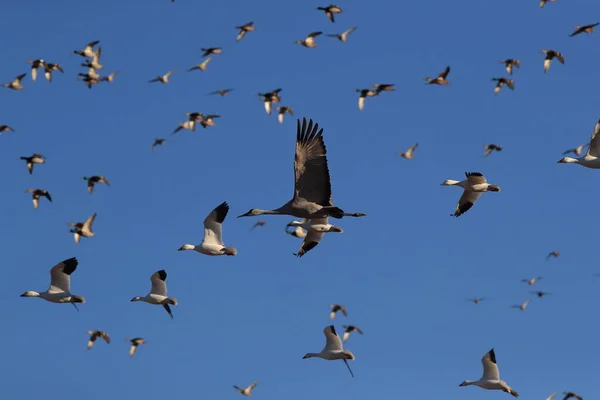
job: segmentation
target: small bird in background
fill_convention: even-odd
[[[507,72],[510,75],[514,74],[513,73],[513,68],[520,68],[520,61],[516,59],[507,59],[505,60],[501,60],[500,63],[504,64]]]
[[[541,0],[539,4],[539,7],[542,8],[545,6],[547,2],[554,2],[557,0]]]
[[[153,143],[152,146],[152,151],[156,150],[155,149],[155,147],[163,145],[166,140],[167,139],[161,138],[156,138]]]
[[[90,350],[94,345],[97,338],[101,337],[108,345],[110,342],[110,338],[108,334],[106,332],[97,330],[89,330],[88,329],[87,334],[91,335],[90,337],[87,345],[87,349]]]
[[[28,74],[24,73],[14,78],[11,82],[1,84],[5,87],[14,90],[22,90],[25,88],[24,87],[21,83],[22,79]]]
[[[547,262],[551,257],[558,258],[560,256],[560,252],[558,251],[554,251],[550,252],[547,256]]]
[[[558,392],[553,392],[551,395],[546,398],[546,400],[553,400],[557,393]]]
[[[220,115],[212,114],[210,115],[208,115],[200,119],[199,121],[202,127],[205,128],[209,126],[215,126],[216,124],[214,120],[216,118],[220,118]]]
[[[409,160],[414,158],[414,156],[413,154],[415,150],[418,146],[418,143],[416,143],[404,152],[398,152],[397,154],[402,157]]]
[[[317,47],[315,40],[316,37],[322,34],[322,32],[321,31],[317,31],[309,34],[308,34],[306,38],[302,40],[296,40],[295,44],[298,44],[308,48],[313,48]]]
[[[337,304],[331,304],[330,307],[332,309],[330,313],[330,318],[332,321],[335,317],[338,311],[342,312],[342,313],[346,318],[347,316],[347,311],[345,307],[341,305]]]
[[[294,230],[290,231],[289,232],[288,227],[293,227],[293,225],[289,224],[286,227],[285,233],[298,238],[304,239],[307,235],[307,231],[305,230],[300,226],[296,226]],[[306,220],[303,221],[306,222]]]
[[[572,149],[569,149],[563,152],[563,155],[567,155],[568,154],[573,153],[576,155],[581,155],[582,151],[585,147],[589,146],[589,143],[586,143]]]
[[[214,54],[216,55],[221,54],[223,53],[223,49],[220,47],[213,47],[209,48],[201,48],[200,50],[204,52],[201,57],[203,58]]]
[[[68,223],[68,225],[74,227],[69,232],[73,233],[76,244],[79,244],[81,236],[86,237],[92,237],[96,235],[92,230],[92,225],[98,213],[94,213],[93,215],[89,217],[86,221],[82,223],[80,222]]]
[[[540,291],[531,291],[530,293],[534,294],[538,296],[538,298],[541,298],[546,295],[550,295],[552,293]]]
[[[74,50],[73,53],[81,56],[89,58],[93,58],[94,57],[96,53],[93,48],[95,46],[100,42],[98,39],[97,41],[93,41],[89,43],[85,46],[83,50]]]
[[[272,104],[277,103],[281,101],[281,98],[279,94],[282,89],[278,88],[270,92],[262,93],[258,93],[258,95],[264,103],[265,110],[268,115],[270,115],[272,110]]]
[[[514,90],[515,86],[513,80],[503,77],[499,78],[492,78],[491,81],[495,81],[496,85],[494,89],[494,94],[498,94],[503,86],[506,85],[509,89]]]
[[[537,281],[542,279],[542,277],[541,276],[537,276],[529,279],[523,279],[520,281],[526,283],[530,286],[533,286]]]
[[[236,42],[241,40],[247,33],[251,31],[255,31],[256,29],[254,26],[254,22],[252,21],[243,25],[237,26],[234,28],[239,30],[239,32],[236,38]]]
[[[492,153],[494,151],[502,151],[503,147],[500,146],[495,144],[487,144],[483,146],[486,150],[484,153],[484,157],[486,157]]]
[[[142,338],[135,338],[131,339],[125,339],[126,342],[130,342],[131,344],[129,354],[132,358],[133,357],[139,345],[143,344],[147,344],[147,342]]]
[[[148,81],[149,83],[160,82],[164,84],[167,84],[169,81],[169,77],[176,71],[175,69],[170,71],[169,71],[166,73],[164,75],[155,77],[155,78]]]
[[[42,59],[36,59],[34,60],[28,60],[28,61],[31,65],[31,73],[32,81],[36,81],[37,78],[38,68],[44,68],[46,62]]]
[[[359,27],[357,26],[355,26],[345,31],[340,34],[329,34],[326,36],[330,37],[334,37],[338,39],[338,40],[342,42],[346,42],[348,38],[348,35],[353,32]]]
[[[342,325],[342,326],[345,330],[344,332],[342,341],[345,342],[348,340],[352,332],[356,332],[362,335],[363,333],[363,331],[357,327],[353,325]]]
[[[15,132],[15,130],[11,127],[7,125],[0,125],[0,134],[2,134],[4,132],[9,132],[7,131]]]
[[[209,95],[214,95],[218,94],[224,97],[229,93],[235,89],[228,88],[230,89],[223,89],[214,91],[209,93]]]
[[[257,385],[259,381],[255,381],[247,387],[243,389],[235,385],[232,386],[240,393],[245,396],[250,396],[253,394],[252,391]]]
[[[338,6],[333,4],[326,7],[317,7],[316,10],[323,11],[328,18],[334,24],[335,20],[334,14],[339,14],[343,12],[343,10]]]
[[[377,88],[375,90],[375,91],[377,95],[383,91],[395,91],[395,87],[394,89],[395,84],[381,84],[375,83],[370,86]]]
[[[564,56],[559,52],[555,50],[542,50],[539,52],[546,55],[546,56],[544,60],[544,73],[548,72],[549,69],[552,61],[555,58],[557,58],[561,64],[564,64],[565,62]]]
[[[528,305],[531,301],[532,300],[528,300],[526,301],[520,305],[513,305],[512,308],[517,308],[521,310],[521,311],[525,311]]]
[[[37,209],[39,205],[39,200],[41,196],[45,197],[49,200],[48,201],[52,202],[52,199],[50,194],[47,190],[39,189],[29,189],[25,191],[27,192],[25,193],[31,193],[32,195],[32,200],[34,209]]]
[[[170,134],[173,135],[181,131],[182,130],[188,130],[195,131],[196,121],[194,120],[188,120],[184,122],[179,124],[177,128]]]
[[[599,25],[600,25],[600,21],[596,23],[582,26],[576,25],[574,26],[575,30],[572,34],[568,35],[571,37],[578,35],[582,33],[590,33],[594,32],[594,28]]]
[[[110,186],[109,182],[107,178],[103,176],[92,176],[90,177],[83,177],[82,179],[87,181],[87,185],[89,194],[92,194],[93,191],[96,183],[103,183],[107,186]]]
[[[26,161],[26,165],[30,175],[33,173],[33,169],[35,164],[44,164],[46,161],[44,156],[38,153],[35,153],[28,157],[23,156],[19,159]]]
[[[484,302],[485,298],[471,298],[473,299],[468,299],[468,301],[473,302],[475,304],[480,304],[483,300]]]
[[[190,72],[196,70],[206,71],[208,63],[212,60],[212,56],[207,58],[202,62],[203,63],[197,64],[193,67],[187,70]]]
[[[446,79],[450,71],[450,66],[447,66],[444,71],[443,71],[435,78],[426,77],[425,79],[427,82],[427,84],[446,85],[450,84],[450,82]]]
[[[106,76],[102,76],[100,77],[100,81],[109,82],[113,82],[115,77],[119,72],[120,71],[115,71]]]
[[[573,392],[569,392],[571,391],[562,393],[566,396],[564,396],[563,400],[567,400],[571,398],[574,398],[578,400],[583,400],[583,398],[579,395]]]
[[[282,107],[277,107],[276,109],[278,112],[278,120],[280,124],[283,124],[285,114],[287,113],[291,116],[293,116],[293,110],[291,107],[285,106],[280,106]]]
[[[57,71],[64,73],[64,69],[58,64],[52,63],[45,63],[44,68],[44,73],[45,77],[48,82],[52,82],[52,72]]]
[[[361,93],[360,94],[358,101],[358,106],[360,111],[362,111],[364,107],[366,97],[372,97],[378,95],[378,94],[375,90],[369,89],[355,89],[355,92]]]
[[[260,220],[256,222],[250,229],[251,230],[255,229],[256,227],[263,226],[266,224],[266,221]]]

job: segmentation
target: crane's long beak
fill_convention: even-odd
[[[352,377],[354,377],[354,375],[346,359],[343,359],[343,360],[351,374]]]

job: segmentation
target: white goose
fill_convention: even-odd
[[[491,191],[494,192],[500,192],[500,186],[489,184],[484,176],[478,172],[473,172],[469,173],[465,173],[467,180],[459,181],[449,179],[445,181],[440,185],[445,186],[458,186],[464,189],[463,195],[461,197],[454,213],[449,215],[457,217],[468,211],[474,204],[483,192]]]
[[[483,389],[492,390],[501,390],[510,394],[516,398],[520,395],[507,384],[507,383],[500,379],[499,374],[499,370],[496,361],[495,350],[492,348],[489,352],[484,355],[482,359],[483,369],[483,375],[478,381],[472,381],[464,380],[459,386],[475,385]]]
[[[301,247],[297,253],[293,254],[297,256],[301,257],[316,246],[317,246],[325,233],[330,232],[342,233],[343,229],[329,223],[328,217],[324,218],[304,219],[301,221],[292,221],[286,226],[299,227],[308,231],[301,246]]]
[[[136,296],[130,302],[142,301],[149,304],[162,305],[172,319],[173,317],[169,304],[176,306],[178,304],[177,299],[167,296],[167,289],[166,282],[167,274],[165,270],[160,270],[151,275],[150,279],[152,284],[150,293],[144,297]]]
[[[185,244],[178,249],[178,251],[190,250],[194,250],[202,254],[212,256],[218,256],[222,255],[235,256],[238,251],[234,248],[225,246],[222,239],[222,224],[226,217],[229,210],[229,206],[227,202],[223,202],[212,211],[204,220],[204,238],[201,244],[197,245]]]
[[[600,119],[596,124],[592,133],[587,152],[583,157],[578,158],[564,157],[557,162],[559,163],[576,163],[585,167],[595,169],[600,169],[600,135],[597,134],[600,132]]]
[[[78,261],[76,257],[73,258],[67,259],[57,264],[50,270],[51,280],[49,288],[43,292],[27,291],[19,296],[22,297],[39,297],[50,302],[57,303],[71,303],[78,311],[78,309],[75,303],[85,303],[83,296],[73,295],[70,292],[70,276],[76,269],[78,265]]]
[[[355,357],[351,351],[345,350],[343,348],[342,342],[340,338],[337,334],[333,325],[331,325],[324,328],[323,332],[326,338],[326,344],[323,350],[319,353],[307,353],[302,359],[317,357],[327,360],[343,360],[354,378],[353,372],[346,360],[355,360]]]

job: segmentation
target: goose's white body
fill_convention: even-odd
[[[164,270],[160,270],[151,275],[151,290],[149,294],[143,297],[139,296],[134,297],[131,302],[141,301],[149,304],[158,305],[162,305],[172,319],[173,317],[169,304],[176,306],[178,303],[177,299],[167,296],[167,287],[165,282],[167,275]]]
[[[222,224],[228,212],[229,208],[228,203],[224,202],[217,207],[204,219],[204,240],[198,245],[185,244],[178,249],[180,251],[189,250],[193,250],[205,255],[214,256],[228,255],[233,256],[237,254],[237,250],[233,248],[225,246],[222,239]]]
[[[354,376],[352,371],[346,360],[356,360],[352,352],[343,349],[342,341],[337,334],[333,325],[331,325],[326,327],[323,331],[326,338],[326,344],[322,351],[318,353],[307,353],[302,359],[317,357],[327,360],[343,360],[350,372],[352,376]]]
[[[502,380],[500,380],[498,367],[496,363],[496,358],[494,349],[492,349],[482,357],[483,372],[482,377],[476,381],[463,381],[459,386],[475,385],[483,389],[492,390],[501,390],[510,394],[516,398],[520,395]]]
[[[288,226],[293,226],[304,229],[307,231],[300,249],[295,255],[301,257],[319,244],[325,233],[331,232],[342,233],[343,229],[329,223],[329,217],[323,218],[304,219],[301,221],[293,221],[288,224]]]
[[[50,270],[51,280],[49,288],[43,292],[28,291],[22,294],[21,297],[38,297],[50,302],[55,303],[84,303],[85,301],[82,296],[72,295],[70,292],[70,275],[77,268],[78,262],[74,256],[57,264]]]
[[[600,121],[599,119],[595,126],[591,136],[588,149],[586,154],[582,157],[578,158],[564,157],[557,162],[560,163],[575,163],[591,169],[600,169]]]
[[[449,179],[440,184],[443,186],[458,186],[464,189],[464,191],[452,216],[458,217],[468,211],[474,204],[481,195],[482,193],[490,191],[499,192],[500,190],[500,186],[489,184],[486,179],[481,173],[475,172],[470,173],[465,173],[467,179],[459,181]]]

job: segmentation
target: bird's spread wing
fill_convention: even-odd
[[[299,257],[301,257],[309,251],[318,245],[320,241],[324,236],[324,232],[319,232],[312,230],[308,230],[307,233],[299,250],[296,254]]]
[[[151,277],[151,281],[152,285],[151,290],[151,294],[154,294],[163,296],[167,296],[167,289],[166,285],[165,280],[167,276],[166,272],[163,269],[154,273]]]
[[[499,380],[499,371],[496,363],[496,359],[494,349],[492,349],[487,354],[483,356],[482,360],[483,368],[483,373],[482,380]]]
[[[227,202],[224,202],[218,206],[205,218],[204,223],[204,242],[223,245],[222,236],[222,223],[227,215],[229,208]]]
[[[465,174],[470,185],[472,185],[483,184],[487,182],[486,178],[480,173],[476,172],[473,172],[469,173],[465,173]]]
[[[600,128],[600,119],[596,124],[592,133],[589,146],[588,148],[587,155],[590,155],[596,157],[600,157],[600,134],[599,136]]]
[[[447,66],[445,70],[441,73],[440,73],[439,77],[444,78],[442,79],[446,79],[446,78],[448,75],[450,71],[450,66]]]
[[[454,216],[458,217],[468,211],[474,204],[481,195],[481,192],[474,192],[469,190],[465,190],[459,201],[454,213]]]
[[[339,351],[343,350],[342,342],[340,338],[337,334],[333,325],[329,325],[323,331],[326,338],[326,343],[324,351]]]
[[[329,204],[331,200],[331,191],[330,178],[326,154],[326,149],[322,135],[323,129],[319,130],[319,126],[311,120],[307,123],[305,117],[302,123],[298,120],[296,148],[294,165],[295,179],[295,187],[294,198],[302,198],[308,201],[323,205]]]
[[[74,257],[73,258],[67,259],[57,264],[50,270],[51,280],[50,286],[48,290],[50,292],[63,292],[70,293],[70,274],[76,270],[78,264],[78,260]]]
[[[82,230],[87,230],[91,232],[92,232],[92,225],[96,217],[97,213],[95,213],[87,219],[83,225]]]

